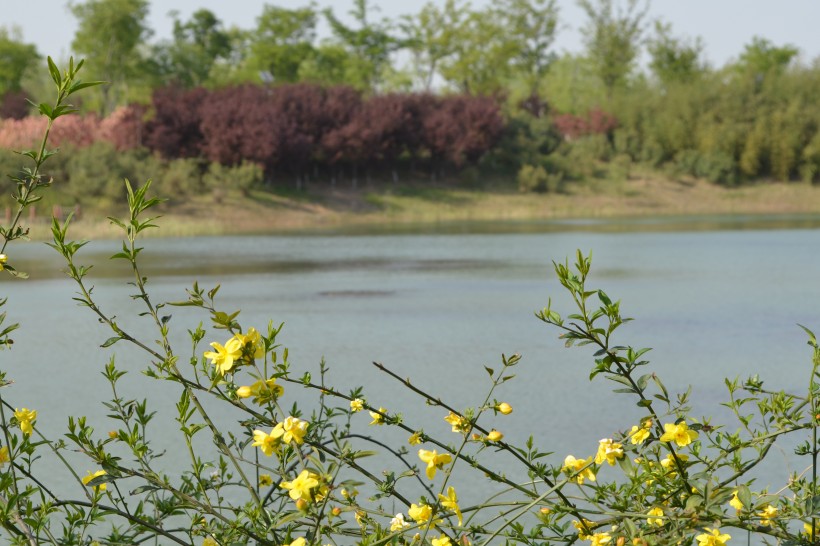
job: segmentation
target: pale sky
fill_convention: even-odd
[[[780,46],[788,44],[799,47],[801,61],[808,62],[820,55],[820,34],[817,30],[817,23],[820,19],[820,0],[650,0],[649,19],[659,18],[671,24],[674,36],[702,37],[705,47],[705,57],[714,66],[720,66],[737,57],[753,36],[761,36]],[[67,58],[76,27],[76,21],[66,8],[67,0],[0,0],[0,26],[18,26],[22,31],[24,41],[35,44],[41,54],[58,58]],[[150,2],[151,8],[149,24],[156,31],[152,41],[170,37],[171,27],[170,11],[177,10],[184,21],[197,9],[205,7],[215,13],[227,26],[251,29],[266,2],[289,8],[306,6],[309,2],[300,0],[281,0],[274,2],[259,0],[155,0]],[[555,44],[556,51],[580,52],[582,48],[581,28],[585,17],[573,0],[559,0],[561,26]],[[403,14],[417,12],[424,1],[376,0],[371,3],[379,7],[382,15],[394,19]],[[337,15],[344,18],[352,5],[352,0],[317,0],[319,8],[331,6]],[[473,0],[472,5],[476,7],[485,5],[492,0]],[[432,0],[441,5],[444,0]]]

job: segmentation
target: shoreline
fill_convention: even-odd
[[[247,198],[238,194],[204,195],[188,201],[164,204],[151,216],[160,215],[159,230],[151,230],[149,237],[173,237],[270,234],[328,234],[547,231],[611,231],[757,228],[764,229],[820,227],[820,188],[800,183],[762,183],[734,188],[727,188],[696,180],[669,180],[636,178],[624,181],[593,181],[578,185],[568,194],[522,194],[508,190],[478,189],[423,185],[387,189],[329,190],[313,193],[283,195],[260,191]],[[70,232],[75,239],[107,239],[120,237],[106,217],[122,215],[122,211],[87,211],[81,219],[72,222]],[[30,226],[32,240],[50,239],[50,220],[43,219]]]

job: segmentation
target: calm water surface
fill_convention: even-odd
[[[483,365],[498,368],[501,354],[522,353],[516,377],[495,394],[515,407],[513,415],[492,421],[512,441],[523,441],[530,433],[543,449],[555,452],[555,463],[569,453],[594,454],[598,439],[629,428],[641,415],[631,399],[611,393],[611,384],[587,381],[593,358],[590,349],[565,349],[555,332],[532,315],[553,297],[553,307],[565,314],[571,308],[552,272],[552,260],[572,259],[577,248],[593,252],[592,287],[604,289],[634,321],[621,329],[617,343],[651,348],[652,366],[673,392],[692,384],[694,414],[727,416],[719,404],[727,398],[723,378],[759,373],[769,386],[803,392],[810,372],[810,351],[797,322],[820,331],[820,232],[816,229],[624,232],[606,233],[593,231],[539,233],[359,236],[270,236],[148,240],[142,256],[155,301],[186,299],[184,289],[197,279],[204,288],[221,282],[220,300],[227,311],[241,309],[241,324],[263,329],[270,320],[286,323],[281,339],[296,370],[317,372],[322,357],[330,367],[330,382],[344,389],[364,384],[369,402],[405,413],[411,426],[446,435],[441,410],[418,410],[421,401],[372,366],[376,360],[457,407],[480,405],[488,386]],[[160,413],[173,410],[177,393],[140,378],[147,360],[118,344],[106,352],[91,350],[110,336],[91,314],[73,303],[74,286],[58,274],[61,264],[55,252],[39,243],[14,247],[17,264],[33,272],[28,282],[2,282],[10,317],[22,324],[13,351],[2,352],[3,367],[17,383],[4,394],[16,407],[38,405],[40,427],[55,434],[64,431],[67,413],[93,416],[101,435],[108,428],[101,403],[110,393],[98,372],[114,353],[120,366],[132,372],[123,396],[150,397]],[[94,263],[95,294],[132,332],[152,336],[149,321],[137,318],[124,265],[104,259],[117,250],[117,243],[99,242],[84,247],[79,262]],[[178,308],[170,325],[180,354],[189,354],[186,332],[208,318],[189,308]],[[802,470],[802,462],[787,453],[773,455],[775,463],[763,477],[778,490],[788,470]],[[177,433],[171,413],[148,429],[159,440]],[[311,399],[292,386],[285,401]],[[224,342],[223,332],[214,332],[206,339]]]

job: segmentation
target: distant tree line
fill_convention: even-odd
[[[728,185],[754,179],[801,180],[812,184],[820,179],[820,107],[816,92],[820,78],[820,64],[800,62],[798,49],[756,37],[726,66],[714,67],[705,62],[701,40],[676,36],[668,22],[647,20],[647,0],[577,0],[585,15],[583,52],[558,54],[553,46],[562,24],[556,0],[499,0],[477,10],[464,0],[429,1],[416,12],[393,20],[380,17],[372,0],[356,0],[346,19],[312,4],[292,9],[265,4],[252,29],[228,28],[208,9],[197,10],[186,20],[173,13],[172,37],[151,42],[147,0],[87,0],[70,4],[79,27],[71,49],[88,60],[89,77],[112,82],[88,94],[82,106],[87,126],[105,123],[139,131],[134,135],[100,138],[106,142],[154,151],[167,160],[197,160],[203,173],[211,162],[228,168],[256,164],[266,181],[349,183],[395,180],[409,175],[440,178],[480,163],[480,172],[513,180],[517,172],[523,190],[558,191],[589,177],[627,177],[638,168],[671,176],[693,176]],[[9,123],[30,113],[25,97],[41,94],[40,54],[13,29],[0,29],[0,130],[0,144],[27,132]],[[118,125],[109,119],[131,104],[132,123]],[[102,132],[76,131],[79,146]],[[331,34],[320,40],[316,29],[323,19]],[[649,64],[642,70],[636,61],[646,50]]]

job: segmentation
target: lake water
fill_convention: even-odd
[[[732,218],[729,229],[668,231],[663,223],[644,225],[637,232],[616,224],[571,226],[531,233],[484,233],[233,237],[147,240],[142,255],[154,301],[185,299],[184,289],[197,279],[204,288],[221,282],[220,300],[227,311],[240,309],[242,326],[263,329],[270,320],[286,323],[281,337],[295,370],[310,370],[316,379],[321,358],[330,365],[330,382],[343,389],[364,385],[369,403],[406,414],[409,424],[442,435],[448,434],[441,410],[418,409],[422,402],[372,366],[378,361],[458,408],[480,404],[489,386],[482,366],[499,367],[500,354],[522,353],[516,379],[502,386],[495,396],[514,405],[514,414],[486,422],[501,429],[509,441],[521,442],[529,435],[559,463],[568,452],[582,457],[594,453],[599,439],[629,428],[642,415],[631,399],[611,393],[612,383],[587,380],[593,361],[589,348],[565,349],[556,332],[533,316],[552,296],[554,308],[564,314],[572,308],[552,272],[552,260],[573,259],[576,248],[594,252],[590,287],[603,288],[612,299],[622,299],[622,314],[636,320],[620,329],[616,343],[651,348],[652,367],[673,392],[693,386],[694,414],[728,417],[719,404],[727,399],[723,378],[759,374],[769,387],[804,393],[811,368],[811,353],[799,323],[820,332],[820,232],[813,223],[809,229],[748,229],[750,225]],[[98,373],[114,352],[120,366],[133,372],[125,396],[150,396],[162,415],[173,408],[178,396],[163,385],[150,385],[138,373],[148,362],[137,353],[117,344],[106,352],[92,349],[110,336],[88,311],[73,303],[74,285],[59,275],[60,257],[45,245],[31,243],[10,248],[16,266],[31,272],[30,281],[2,281],[10,320],[22,323],[13,350],[2,352],[3,367],[16,383],[3,394],[15,406],[37,407],[39,427],[55,434],[65,431],[66,414],[89,414],[101,435],[108,429],[100,401],[108,398],[107,384]],[[131,299],[125,264],[104,259],[117,250],[117,242],[96,242],[82,249],[78,262],[97,264],[91,274],[98,298],[131,332],[151,336],[148,319],[133,318],[139,308]],[[774,462],[758,485],[780,489],[789,470],[803,471],[804,461],[786,452],[771,455]],[[170,324],[178,354],[189,354],[186,332],[208,317],[188,308],[179,308]],[[159,440],[177,432],[170,417],[150,428]],[[211,332],[206,339],[225,342],[223,332]],[[298,399],[304,395],[292,386],[286,396]]]

